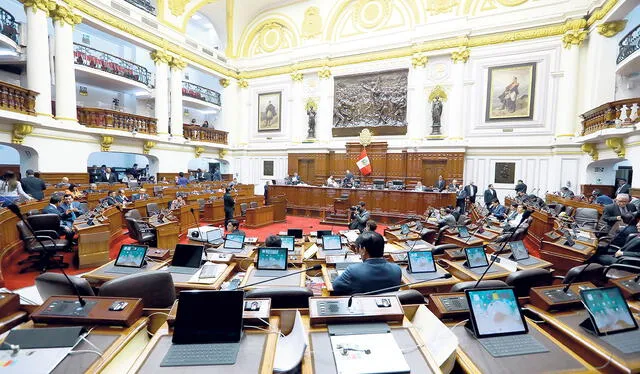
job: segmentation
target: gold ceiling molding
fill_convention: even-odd
[[[590,143],[586,143],[581,145],[581,150],[587,154],[591,157],[593,161],[597,161],[599,156],[596,144]]]
[[[158,64],[162,63],[167,64],[168,64],[172,61],[173,57],[166,52],[166,50],[160,50],[155,50],[149,53],[152,60],[153,61]]]
[[[189,0],[168,0],[168,5],[171,12],[174,16],[178,17],[184,14],[186,5],[191,1]]]
[[[320,11],[318,7],[313,6],[306,9],[301,29],[302,31],[302,37],[306,39],[314,38],[322,33],[322,18],[320,15]]]
[[[51,16],[53,20],[59,22],[60,25],[67,24],[73,27],[74,26],[82,22],[82,16],[73,13],[72,9],[68,7],[62,5],[56,4],[56,8],[50,11]]]
[[[290,74],[292,81],[296,82],[300,82],[303,81],[303,73],[296,71],[294,71],[294,72]]]
[[[284,27],[280,24],[276,22],[272,22],[263,26],[259,33],[258,38],[258,43],[261,49],[268,53],[274,52],[282,47],[285,42],[285,32]]]
[[[169,65],[172,69],[177,70],[183,70],[187,67],[187,62],[183,59],[179,57],[172,57],[170,62],[169,60]]]
[[[225,53],[227,57],[235,58],[234,41],[234,14],[235,0],[226,0],[226,5],[225,9],[226,13],[226,21],[227,43]],[[200,9],[196,7],[195,9]],[[210,0],[211,3],[213,0]],[[191,16],[188,17],[191,18]],[[185,26],[186,29],[186,23]]]
[[[521,5],[527,2],[529,0],[495,0],[499,3],[504,6],[511,7],[513,7]]]
[[[203,146],[198,146],[194,148],[195,156],[197,158],[198,158],[204,153],[205,149]]]
[[[355,4],[355,8],[352,14],[354,24],[355,24],[364,29],[373,29],[387,22],[391,16],[392,10],[392,5],[390,0],[358,0]]]
[[[428,3],[427,9],[432,15],[436,15],[451,12],[455,7],[459,5],[459,0],[429,0]]]
[[[244,79],[240,79],[237,83],[240,88],[247,88],[249,86],[249,82],[248,81]]]
[[[621,20],[617,21],[606,22],[601,24],[597,26],[598,33],[604,36],[609,38],[615,36],[625,28],[627,24],[627,20]]]
[[[562,41],[565,48],[569,49],[574,45],[579,47],[583,42],[586,38],[588,34],[588,30],[568,30],[563,36]]]
[[[419,54],[415,54],[411,59],[412,66],[415,68],[421,67],[423,68],[427,65],[428,59],[428,57],[424,55]]]
[[[321,79],[327,79],[331,77],[331,71],[329,67],[328,66],[324,66],[318,73],[318,77]]]
[[[19,123],[13,124],[12,137],[12,144],[22,144],[27,135],[31,134],[33,130],[33,125],[29,124]]]
[[[251,57],[262,52],[267,53],[271,53],[279,49],[296,47],[300,44],[299,39],[299,35],[292,21],[287,15],[281,14],[270,14],[269,17],[261,21],[254,26],[245,29],[240,40],[239,55],[243,57]]]
[[[618,0],[608,0],[603,6],[596,10],[591,13],[588,18],[586,22],[586,26],[590,27],[596,22],[604,18],[618,2]]]
[[[459,47],[457,51],[453,51],[451,54],[451,60],[455,63],[461,62],[465,64],[468,60],[470,56],[470,49],[467,47]]]
[[[225,78],[219,80],[220,85],[224,88],[227,88],[230,84],[230,80]]]
[[[52,11],[56,9],[57,5],[55,1],[51,0],[18,0],[23,4],[25,8],[31,8],[34,13],[39,9],[45,12],[48,17]]]
[[[101,149],[102,152],[106,152],[110,151],[110,148],[113,143],[114,138],[111,136],[103,135],[102,134],[100,143]]]

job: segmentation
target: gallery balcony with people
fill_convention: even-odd
[[[20,32],[21,24],[17,22],[15,16],[5,9],[0,6],[0,43],[16,46],[20,44]]]

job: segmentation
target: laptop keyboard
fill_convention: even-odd
[[[518,260],[516,261],[518,264],[527,266],[530,265],[534,265],[538,263],[539,262],[537,259],[529,257],[529,258]]]
[[[218,267],[215,265],[207,265],[203,266],[199,275],[199,279],[216,278],[218,275]]]
[[[168,271],[172,273],[185,274],[194,274],[200,269],[198,268],[184,267],[176,266],[168,266]]]
[[[138,272],[141,271],[141,268],[133,268],[117,266],[115,266],[110,269],[104,272],[106,273],[127,274],[133,274]]]
[[[231,365],[235,364],[238,352],[240,347],[240,343],[216,343],[212,344],[172,344],[160,365],[162,367],[189,366],[220,365]]]
[[[625,354],[629,354],[633,353],[640,352],[640,330],[631,331],[604,336],[601,337],[605,342],[619,350]]]
[[[486,338],[477,339],[489,353],[494,357],[502,357],[523,355],[546,352],[550,351],[529,334],[520,334],[516,335],[512,335]]]

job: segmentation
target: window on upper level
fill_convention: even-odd
[[[207,16],[197,11],[191,18],[187,24],[186,33],[187,37],[193,41],[207,48],[217,49],[223,51],[223,41],[211,20]]]

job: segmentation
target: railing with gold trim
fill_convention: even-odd
[[[182,92],[184,96],[190,97],[220,106],[221,104],[220,95],[217,91],[185,81],[183,81]]]
[[[634,98],[630,99],[620,100],[603,104],[582,114],[582,130],[581,135],[583,136],[605,129],[621,128],[632,125],[638,122],[638,111],[640,104],[640,98]]]
[[[35,115],[35,103],[38,93],[15,85],[0,81],[0,109],[31,115]]]
[[[106,109],[77,107],[78,122],[85,126],[95,128],[101,128],[149,134],[157,134],[157,119]]]
[[[619,64],[628,57],[640,49],[640,25],[638,25],[620,40],[619,45],[617,60],[617,64]]]
[[[75,64],[85,66],[136,81],[150,87],[154,87],[151,78],[151,74],[146,68],[142,66],[117,56],[99,50],[75,43],[74,44],[74,58]]]
[[[227,144],[227,138],[228,134],[227,132],[198,126],[193,126],[185,124],[183,126],[183,136],[188,139],[195,141],[207,142],[221,144]]]

